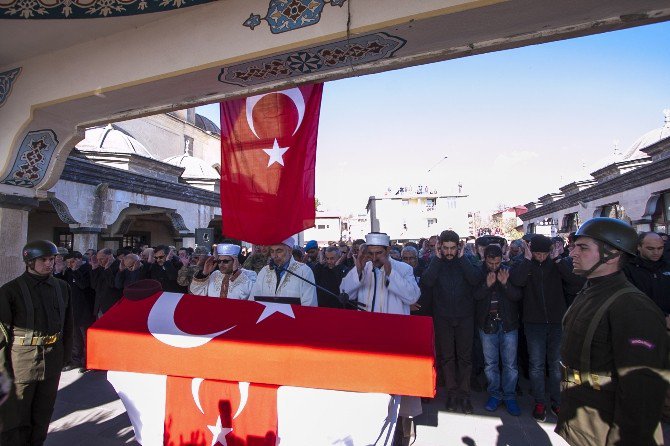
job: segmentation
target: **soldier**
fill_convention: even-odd
[[[15,382],[7,402],[0,409],[0,418],[3,424],[1,442],[3,446],[22,445],[42,445],[45,440],[56,397],[61,370],[70,360],[73,338],[73,318],[70,289],[67,283],[52,276],[55,258],[58,252],[56,246],[48,241],[36,241],[26,244],[23,250],[23,258],[26,265],[26,273],[0,287],[0,372],[8,374]]]
[[[563,318],[564,334],[561,347],[563,373],[561,409],[555,431],[572,446],[591,445],[656,445],[660,418],[667,384],[661,376],[667,366],[668,343],[664,317],[654,302],[630,284],[621,270],[627,254],[636,255],[637,235],[634,229],[623,221],[610,218],[594,218],[584,223],[575,234],[575,244],[571,254],[574,261],[574,272],[589,279]]]

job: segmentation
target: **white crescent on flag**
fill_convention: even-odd
[[[298,114],[298,121],[295,129],[291,135],[295,135],[301,124],[305,113],[305,104],[303,95],[299,88],[292,88],[287,90],[262,94],[250,97],[246,99],[246,114],[248,125],[256,137],[259,138],[254,126],[253,119],[253,110],[256,104],[264,97],[273,94],[282,94],[288,97],[295,104]]]
[[[187,333],[178,328],[175,323],[174,316],[176,308],[184,294],[164,292],[154,304],[148,316],[147,322],[150,333],[161,342],[168,345],[179,348],[193,348],[203,346],[214,338],[235,328],[235,326],[213,333],[198,335]]]

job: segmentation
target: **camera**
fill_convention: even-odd
[[[490,314],[487,314],[484,322],[484,326],[483,330],[485,334],[494,334],[498,332],[499,326],[499,318],[497,314],[488,313]]]

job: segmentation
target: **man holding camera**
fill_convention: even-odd
[[[509,282],[509,269],[502,265],[502,249],[496,244],[490,244],[483,251],[484,262],[482,268],[485,275],[485,282],[476,289],[474,297],[476,301],[476,322],[483,349],[489,397],[485,407],[487,411],[494,412],[503,401],[508,411],[512,416],[519,416],[521,411],[516,399],[516,386],[518,378],[517,357],[519,319],[518,302],[522,299],[521,291]],[[502,381],[499,364],[502,359]]]
[[[241,249],[239,245],[229,244],[217,244],[216,249],[217,256],[208,257],[204,264],[203,270],[197,272],[194,276],[189,289],[192,294],[215,297],[248,300],[254,283],[256,279],[256,273],[250,270],[246,270],[240,267],[238,257]]]

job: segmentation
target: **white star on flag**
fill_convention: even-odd
[[[280,165],[284,166],[283,156],[289,148],[281,148],[279,147],[277,139],[274,139],[273,149],[262,149],[269,157],[267,167],[269,167],[275,162],[280,164]]]
[[[223,428],[221,422],[221,418],[219,415],[215,426],[209,425],[207,427],[212,432],[213,438],[211,446],[215,446],[218,442],[219,443],[224,446],[227,446],[226,435],[231,432],[232,432],[233,428]]]
[[[270,316],[275,313],[281,313],[285,315],[295,319],[295,316],[292,309],[291,305],[287,304],[283,304],[263,302],[257,302],[265,307],[262,313],[256,323],[259,323]]]

